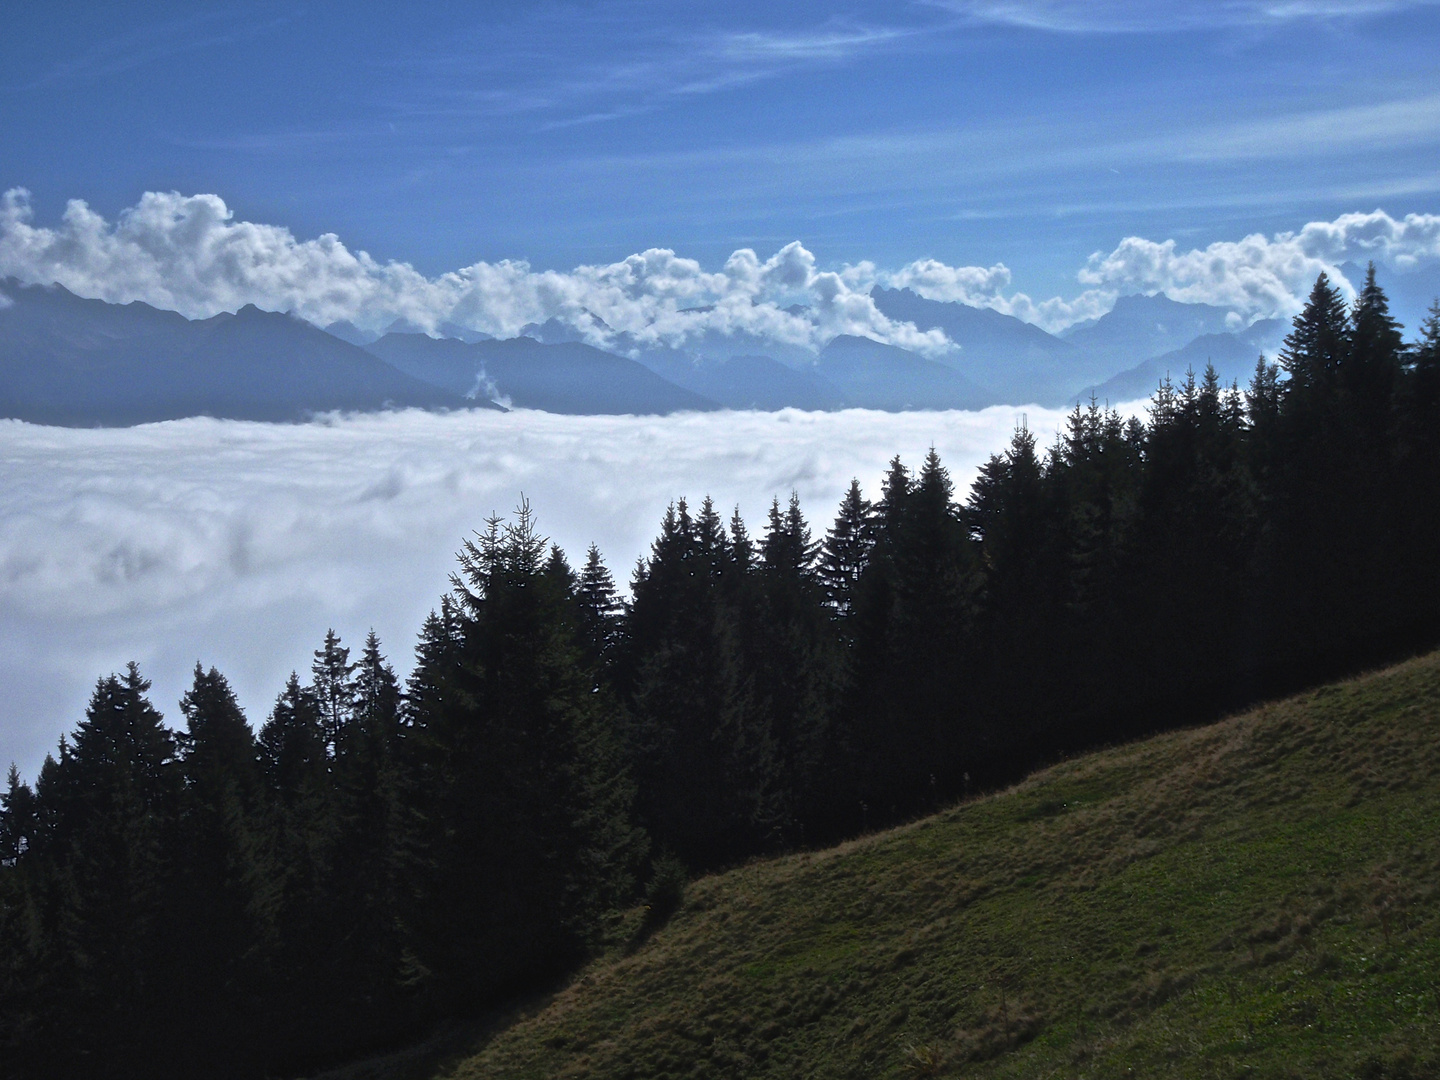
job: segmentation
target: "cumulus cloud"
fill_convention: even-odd
[[[1353,295],[1353,285],[1339,268],[1344,262],[1373,260],[1403,269],[1440,257],[1440,215],[1410,214],[1399,220],[1377,209],[1370,213],[1347,213],[1330,222],[1313,222],[1294,232],[1283,232],[1270,237],[1256,233],[1237,241],[1216,242],[1202,249],[1180,250],[1172,239],[1159,243],[1136,237],[1125,238],[1110,254],[1093,254],[1078,276],[1081,283],[1105,291],[1162,291],[1175,300],[1223,305],[1246,317],[1286,316],[1298,311],[1318,273],[1325,272]]]
[[[1002,263],[988,267],[966,266],[953,267],[934,259],[914,261],[897,271],[881,273],[877,276],[880,283],[893,288],[909,288],[925,298],[945,302],[959,302],[978,307],[989,307],[1052,331],[1061,329],[1078,321],[1098,317],[1113,307],[1116,292],[1095,289],[1087,290],[1069,301],[1058,296],[1038,302],[1023,292],[1005,293],[1011,282],[1011,271]]]
[[[281,226],[238,221],[219,195],[149,192],[111,223],[80,200],[71,200],[56,227],[36,225],[27,191],[13,188],[0,201],[0,275],[38,283],[58,282],[80,295],[118,302],[140,300],[199,318],[252,303],[266,309],[292,311],[320,325],[343,319],[376,329],[400,318],[429,330],[445,320],[500,336],[513,336],[527,324],[555,318],[571,324],[599,346],[679,346],[699,335],[748,333],[815,350],[838,334],[860,334],[933,355],[951,348],[942,333],[920,331],[882,316],[851,275],[818,269],[814,255],[794,241],[764,260],[750,248],[734,252],[720,272],[706,272],[698,262],[666,249],[651,249],[607,265],[581,266],[569,271],[536,270],[524,261],[481,262],[432,278],[401,262],[380,263],[363,251],[352,253],[334,233],[303,241]]]
[[[1140,237],[1126,237],[1112,251],[1092,254],[1076,276],[1084,288],[1076,297],[1036,300],[1022,292],[1006,293],[1012,274],[1002,263],[989,267],[952,267],[933,259],[916,261],[896,271],[876,275],[881,282],[892,287],[908,287],[930,299],[990,307],[1054,331],[1081,320],[1105,314],[1120,294],[1161,292],[1174,300],[1229,308],[1238,327],[1260,318],[1287,317],[1299,311],[1316,277],[1323,271],[1352,297],[1357,284],[1348,280],[1341,268],[1344,263],[1373,260],[1403,271],[1440,259],[1440,215],[1410,214],[1400,219],[1379,210],[1368,213],[1347,213],[1327,222],[1313,222],[1296,231],[1217,242],[1202,248],[1182,250],[1173,239],[1159,242]]]
[[[171,715],[197,658],[228,673],[253,721],[261,721],[292,667],[303,671],[327,626],[355,645],[372,625],[403,672],[424,613],[438,601],[460,540],[492,513],[512,510],[523,491],[535,507],[541,528],[578,560],[590,542],[598,542],[621,583],[653,537],[667,502],[711,494],[727,514],[734,506],[758,529],[772,498],[796,489],[817,532],[827,525],[852,475],[874,496],[892,454],[917,463],[933,443],[964,491],[980,461],[1003,446],[1018,418],[1013,408],[994,408],[975,413],[722,413],[653,418],[560,416],[538,412],[434,414],[415,412],[350,417],[306,425],[275,425],[195,419],[124,429],[71,430],[0,421],[0,448],[8,481],[0,487],[0,640],[0,765],[14,758],[30,776],[58,737],[79,719],[94,679],[134,658],[155,682],[156,705]],[[1044,438],[1061,425],[1063,414],[1031,408],[1028,424]]]
[[[714,272],[669,249],[651,248],[610,264],[540,271],[519,260],[484,261],[431,278],[402,262],[380,263],[363,251],[353,252],[333,233],[301,241],[285,227],[239,221],[219,196],[149,192],[112,222],[73,199],[55,226],[36,225],[27,191],[15,188],[0,198],[0,275],[38,283],[58,282],[80,295],[116,302],[139,300],[201,318],[252,303],[265,309],[292,311],[320,325],[342,319],[377,330],[399,318],[429,330],[447,322],[508,338],[528,325],[558,318],[595,345],[622,351],[744,336],[815,352],[839,333],[866,336],[937,357],[955,349],[942,332],[891,320],[878,311],[868,293],[873,284],[911,288],[927,298],[990,307],[1053,331],[1104,314],[1123,292],[1163,292],[1173,299],[1228,307],[1240,322],[1295,313],[1321,270],[1351,290],[1339,268],[1345,261],[1377,260],[1402,271],[1440,257],[1440,214],[1351,213],[1271,236],[1259,234],[1185,251],[1172,240],[1126,237],[1110,252],[1095,252],[1078,272],[1079,293],[1040,299],[1012,288],[1008,266],[953,266],[934,259],[917,260],[897,270],[881,270],[867,260],[826,271],[798,240],[765,257],[748,248],[737,250]]]

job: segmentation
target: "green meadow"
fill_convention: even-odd
[[[693,882],[669,922],[648,934],[643,909],[615,922],[613,946],[555,993],[409,1052],[330,1074],[330,1080],[750,1077],[1423,1077],[1440,1069],[1440,653],[1213,723],[1094,753],[1041,771],[1009,790],[965,802],[920,821],[825,850],[758,862]]]

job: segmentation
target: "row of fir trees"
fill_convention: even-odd
[[[1061,755],[1216,710],[1427,641],[1440,620],[1440,307],[1408,347],[1372,275],[1352,306],[1321,276],[1274,366],[1261,361],[1247,391],[1221,387],[1212,371],[1159,387],[1146,424],[1094,406],[1076,409],[1055,444],[1043,452],[1025,427],[985,465],[963,503],[933,450],[914,472],[895,459],[873,504],[853,483],[823,539],[812,536],[796,499],[772,507],[761,537],[706,502],[673,505],[623,599],[594,547],[578,572],[538,535],[528,506],[465,543],[450,590],[421,629],[412,673],[401,685],[372,633],[355,660],[332,632],[315,653],[308,682],[293,674],[256,733],[220,672],[197,665],[178,731],[164,725],[135,666],[99,681],[85,716],[29,787],[12,771],[0,808],[0,1071],[22,1077],[265,1076],[304,1069],[411,1035],[428,1022],[502,1002],[566,971],[599,942],[611,913],[637,901],[665,859],[696,873],[764,853],[823,843],[925,811]]]

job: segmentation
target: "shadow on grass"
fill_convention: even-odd
[[[450,1021],[437,1028],[424,1040],[393,1051],[379,1053],[318,1073],[309,1074],[308,1080],[434,1080],[451,1074],[454,1067],[483,1050],[492,1039],[526,1016],[544,1010],[568,981],[562,980],[554,985],[502,1010],[491,1010],[469,1019]]]

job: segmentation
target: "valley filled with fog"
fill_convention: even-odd
[[[509,514],[524,493],[538,514],[539,528],[578,562],[594,541],[622,585],[654,536],[669,501],[711,495],[727,517],[737,505],[753,533],[761,528],[771,500],[797,491],[815,536],[823,535],[852,476],[874,497],[886,464],[896,452],[914,466],[934,444],[964,495],[978,465],[1002,447],[1023,418],[1045,446],[1063,421],[1063,410],[1001,406],[974,412],[709,412],[656,417],[582,417],[532,411],[431,413],[417,410],[336,418],[300,425],[190,419],[121,429],[63,429],[0,421],[0,460],[9,479],[0,491],[0,633],[10,646],[0,659],[0,699],[6,703],[4,757],[32,778],[46,752],[79,721],[95,679],[135,659],[154,684],[153,700],[172,720],[196,659],[228,675],[253,723],[262,722],[291,668],[304,672],[328,627],[357,647],[373,625],[397,670],[406,671],[420,622],[445,589],[457,547],[493,513]]]

